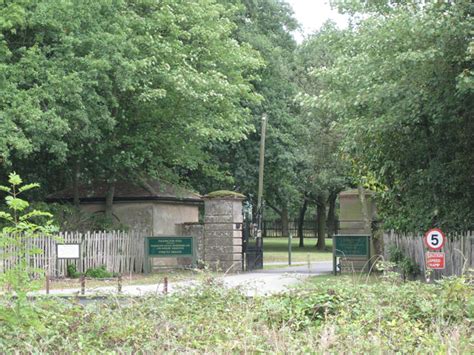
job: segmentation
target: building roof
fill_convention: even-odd
[[[187,202],[194,203],[203,201],[200,195],[180,187],[154,180],[152,181],[144,181],[140,183],[120,182],[115,182],[114,201],[149,201],[151,200],[169,202]],[[102,182],[91,184],[84,184],[79,186],[79,198],[81,202],[104,202],[107,190],[107,183]],[[51,202],[72,202],[74,194],[73,187],[71,187],[47,196],[46,201]]]

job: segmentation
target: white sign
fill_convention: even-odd
[[[57,258],[60,259],[79,259],[80,257],[80,244],[57,244]]]
[[[425,234],[424,239],[426,245],[429,249],[434,250],[439,250],[444,246],[445,240],[445,236],[443,232],[439,229],[435,228],[431,229]]]

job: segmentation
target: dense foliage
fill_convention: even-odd
[[[474,290],[464,279],[448,279],[436,285],[426,285],[414,282],[399,285],[388,282],[359,284],[349,279],[318,281],[292,293],[264,298],[249,298],[234,290],[227,290],[210,280],[195,289],[167,297],[149,297],[132,300],[111,299],[85,306],[62,300],[37,300],[34,305],[44,326],[40,328],[16,326],[0,318],[0,352],[17,352],[110,352],[209,352],[213,353],[248,352],[302,353],[311,352],[357,352],[444,353],[448,352],[467,353],[474,345],[473,323],[474,319]],[[0,307],[9,307],[3,303]]]
[[[380,218],[391,228],[419,231],[436,225],[450,231],[471,228],[474,217],[474,156],[472,152],[474,101],[472,4],[467,0],[444,1],[390,0],[331,0],[332,5],[352,16],[348,29],[340,29],[328,22],[299,46],[291,35],[298,26],[290,6],[282,0],[206,0],[30,1],[0,1],[0,176],[15,170],[44,186],[43,195],[73,185],[78,205],[78,184],[97,180],[108,182],[106,218],[110,216],[116,180],[142,181],[151,177],[186,183],[202,193],[220,189],[236,190],[255,200],[261,115],[268,114],[265,180],[266,209],[280,218],[286,235],[289,218],[299,216],[302,221],[310,204],[317,206],[319,246],[323,250],[326,231],[333,232],[337,194],[348,186],[366,186],[377,193]]]
[[[293,100],[297,92],[293,78],[294,74],[294,52],[297,45],[291,33],[297,26],[290,7],[283,2],[271,0],[254,1],[245,0],[227,1],[240,5],[240,11],[236,13],[235,20],[237,27],[233,36],[241,43],[248,43],[259,52],[265,65],[258,70],[258,80],[253,81],[255,91],[262,98],[261,102],[248,105],[253,118],[254,131],[244,141],[211,145],[209,151],[211,160],[215,162],[216,168],[224,172],[227,179],[220,181],[203,181],[201,176],[194,177],[201,189],[213,190],[220,188],[224,185],[243,193],[255,201],[257,189],[261,120],[265,113],[267,118],[265,161],[265,192],[267,208],[284,220],[288,220],[289,211],[294,204],[299,202],[300,196],[297,187],[297,176],[296,167],[300,160],[299,153],[299,144],[303,129],[296,118],[297,108]]]
[[[340,31],[329,28],[315,38],[326,37],[328,45],[339,41],[338,55],[332,63],[314,68],[313,76],[319,91],[306,100],[306,105],[323,114],[338,118],[335,127],[345,137],[343,155],[352,163],[355,178],[378,192],[381,217],[389,228],[423,230],[430,226],[440,226],[451,230],[471,227],[474,219],[474,157],[472,153],[474,104],[472,73],[472,3],[461,0],[448,2],[428,1],[424,5],[416,1],[393,1],[389,7],[386,1],[361,2],[355,1],[334,1],[341,9],[361,15],[363,19],[347,30]]]
[[[232,33],[236,26],[231,20],[234,8],[208,0],[192,1],[124,1],[37,1],[1,2],[0,7],[0,80],[0,156],[3,161],[3,169],[15,168],[39,175],[51,185],[67,178],[85,181],[91,178],[113,181],[122,177],[174,175],[180,167],[195,169],[207,160],[203,150],[210,142],[226,140],[237,141],[245,137],[251,130],[246,104],[258,101],[258,96],[252,93],[253,70],[262,65],[258,53],[245,44],[232,39]],[[51,174],[59,178],[51,180]]]
[[[0,185],[0,191],[6,193],[5,202],[8,212],[0,211],[0,257],[2,265],[0,276],[0,290],[3,301],[9,302],[12,306],[0,310],[0,318],[13,325],[32,324],[39,324],[38,315],[27,300],[28,292],[38,288],[39,284],[38,278],[43,276],[44,270],[38,268],[30,263],[30,256],[37,255],[45,252],[33,244],[33,240],[38,237],[50,235],[57,230],[52,222],[50,213],[31,208],[28,202],[22,198],[23,193],[38,187],[37,183],[25,184],[17,173],[11,173],[8,180],[9,186]],[[35,280],[31,279],[35,276]]]

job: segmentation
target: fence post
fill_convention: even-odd
[[[292,243],[292,233],[289,233],[288,240],[288,265],[291,266]]]
[[[50,280],[49,273],[46,273],[46,279],[45,277],[46,286],[45,284],[46,288],[46,294],[49,294],[50,292]]]
[[[122,276],[120,273],[118,276],[118,286],[117,284],[118,289],[118,293],[121,293],[122,291]]]
[[[81,294],[81,295],[85,295],[85,277],[82,273],[80,277]]]
[[[166,277],[164,277],[164,291],[163,291],[166,296],[168,293],[168,278]]]

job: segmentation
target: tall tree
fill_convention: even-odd
[[[342,139],[341,133],[335,125],[337,118],[332,112],[325,111],[312,104],[313,98],[319,96],[327,88],[324,83],[312,76],[312,72],[317,69],[329,67],[336,61],[343,47],[344,31],[339,31],[334,24],[329,22],[324,25],[321,30],[310,36],[300,47],[297,53],[296,65],[298,69],[297,82],[301,93],[298,98],[302,105],[299,118],[305,128],[304,144],[301,149],[304,160],[301,166],[299,188],[303,192],[304,199],[302,203],[304,207],[308,198],[316,204],[317,236],[318,234],[317,248],[321,250],[325,248],[326,233],[331,236],[335,229],[335,222],[336,200],[339,192],[349,185],[351,179],[348,164],[341,155],[340,146]],[[300,245],[303,246],[304,236],[300,234]]]
[[[246,136],[251,129],[249,111],[241,102],[253,103],[257,98],[250,82],[261,63],[259,54],[248,45],[234,40],[232,34],[236,27],[232,20],[235,8],[206,0],[193,1],[123,1],[76,1],[20,3],[16,9],[19,19],[4,26],[1,41],[2,46],[7,52],[1,63],[6,84],[1,87],[0,112],[6,132],[12,132],[0,144],[0,153],[10,165],[26,158],[25,165],[38,160],[49,168],[48,175],[55,174],[60,163],[74,177],[107,179],[110,183],[110,200],[113,200],[113,184],[116,179],[140,175],[175,176],[181,167],[192,169],[207,163],[204,149],[210,143],[224,140],[237,141]]]
[[[266,205],[279,215],[283,223],[283,233],[288,235],[288,222],[291,209],[298,197],[298,191],[295,187],[296,181],[295,167],[298,160],[297,154],[299,147],[298,138],[299,130],[296,118],[297,107],[294,103],[296,88],[293,78],[294,70],[293,59],[296,43],[291,34],[297,25],[289,6],[282,1],[273,0],[255,1],[247,0],[233,2],[241,5],[241,11],[237,17],[238,28],[235,32],[235,38],[241,43],[248,43],[259,52],[264,60],[265,65],[259,72],[254,84],[256,91],[262,98],[262,102],[258,104],[246,104],[252,113],[255,131],[248,135],[248,139],[237,144],[225,144],[213,147],[215,163],[227,170],[227,176],[232,177],[228,184],[255,199],[257,190],[260,129],[261,115],[266,112],[268,119],[265,165],[264,193]]]
[[[423,3],[408,1],[376,2],[381,8],[354,6],[355,2],[337,1],[341,8],[354,12],[363,11],[363,20],[346,32],[343,52],[331,66],[317,69],[313,75],[327,88],[306,103],[336,116],[345,138],[344,144],[345,154],[352,162],[360,181],[378,191],[380,214],[387,227],[414,230],[423,230],[434,225],[450,229],[470,228],[474,219],[474,157],[472,153],[474,100],[472,86],[472,57],[466,55],[472,47],[472,3],[463,0],[446,2],[428,1]]]

